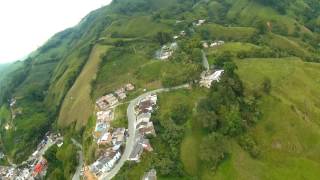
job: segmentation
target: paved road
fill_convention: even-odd
[[[137,137],[136,130],[136,117],[135,110],[134,110],[137,103],[142,99],[153,93],[168,92],[168,91],[180,89],[189,87],[189,84],[184,84],[186,85],[183,85],[171,88],[164,88],[151,91],[143,94],[131,101],[127,109],[128,124],[128,128],[129,138],[127,139],[126,146],[125,150],[121,157],[119,161],[111,171],[102,175],[99,179],[102,180],[109,180],[113,178],[119,171],[124,164],[128,159],[132,151],[137,139],[135,138]]]
[[[76,141],[76,140],[72,138],[71,140],[73,144],[79,148],[78,152],[77,150],[79,157],[79,161],[78,166],[74,175],[72,179],[73,180],[80,180],[80,176],[81,170],[84,164],[83,155],[82,149],[82,145]]]
[[[206,55],[204,51],[205,50],[201,50],[202,54],[202,59],[204,68],[207,70],[211,69],[210,68],[210,66]]]

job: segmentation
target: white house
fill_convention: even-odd
[[[212,84],[213,81],[219,82],[222,75],[223,75],[224,71],[225,70],[218,70],[211,74],[207,74],[207,72],[202,73],[200,82],[200,86],[203,87],[210,88]]]
[[[137,116],[137,120],[136,124],[140,124],[142,122],[149,122],[151,118],[151,113],[143,113]]]

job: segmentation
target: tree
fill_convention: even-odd
[[[189,116],[192,112],[192,111],[191,107],[186,104],[178,104],[174,109],[171,116],[172,120],[178,125],[182,125],[188,120]]]
[[[226,149],[223,140],[223,136],[217,133],[213,133],[203,139],[201,144],[200,147],[200,159],[207,165],[214,169],[217,167],[220,162],[224,159],[226,154]]]
[[[259,34],[264,34],[268,31],[268,27],[266,22],[261,20],[260,19],[257,23],[256,21],[256,26],[258,30]]]
[[[228,52],[224,52],[215,59],[214,64],[217,68],[223,68],[223,67],[226,62],[230,62],[231,61],[231,57],[232,57],[231,53],[227,51]]]
[[[166,32],[158,32],[156,35],[155,39],[157,39],[155,40],[161,44],[159,45],[163,45],[171,41],[172,41],[172,37],[170,33]]]
[[[209,30],[207,29],[203,29],[203,31],[202,29],[200,33],[202,38],[202,39],[206,40],[210,40],[211,38],[211,34]]]
[[[219,121],[218,116],[214,111],[211,111],[207,112],[203,111],[201,112],[200,112],[198,116],[198,120],[200,121],[203,128],[209,130],[211,132],[215,131],[216,129],[217,131],[218,121]]]
[[[241,114],[239,108],[235,107],[231,107],[233,108],[226,114],[224,122],[224,132],[226,135],[235,136],[240,134],[243,133],[245,128],[244,127],[243,120],[241,116]]]

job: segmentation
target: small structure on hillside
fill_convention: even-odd
[[[216,70],[218,71],[214,71],[213,73],[209,71],[206,71],[201,74],[200,87],[204,87],[209,88],[211,87],[213,81],[219,82],[222,75],[223,75],[224,71],[225,70]]]
[[[144,150],[146,150],[150,152],[153,151],[153,148],[152,148],[148,139],[145,139],[143,135],[139,135],[137,139],[137,141],[133,149],[133,150],[130,155],[128,160],[138,162],[140,162],[140,158]]]
[[[137,125],[137,129],[141,135],[151,135],[156,136],[156,133],[154,127],[153,122],[149,121],[151,122],[142,122]]]
[[[113,115],[113,111],[111,110],[107,110],[105,111],[101,111],[97,112],[97,121],[100,122],[108,122],[112,121]]]
[[[125,88],[121,88],[117,90],[116,89],[115,93],[117,97],[121,100],[125,99],[127,97],[125,92]]]
[[[108,95],[101,97],[96,103],[98,107],[102,110],[107,110],[108,108],[113,106],[117,104],[118,103],[118,99],[112,94],[108,94]]]
[[[47,166],[47,160],[43,158],[36,164],[36,166],[34,168],[34,172],[33,170],[32,176],[35,177],[42,173]]]
[[[142,179],[143,180],[157,180],[157,174],[155,169],[151,169],[150,171],[145,173]]]
[[[210,44],[210,47],[214,48],[212,47],[217,47],[222,45],[226,43],[225,42],[220,40],[218,41],[214,41],[214,42]]]
[[[103,134],[99,140],[98,138],[97,144],[100,145],[111,145],[112,143],[112,134],[108,132],[107,132],[103,133]]]
[[[122,154],[118,151],[113,151],[112,148],[108,148],[110,149],[107,149],[105,154],[101,157],[89,167],[90,171],[94,173],[97,177],[98,176],[103,173],[109,172],[114,166],[119,159],[120,159],[121,155]]]
[[[180,31],[180,36],[186,36],[186,32],[184,31]]]
[[[203,25],[206,21],[205,19],[199,19],[201,20],[198,20],[192,24],[195,26],[199,26]]]
[[[112,141],[113,145],[120,145],[124,143],[125,139],[125,135],[126,129],[124,128],[118,128],[113,132],[112,137]]]
[[[203,41],[202,44],[203,48],[208,48],[209,46],[207,42]]]
[[[160,60],[165,60],[172,56],[173,52],[178,48],[178,44],[175,42],[173,43],[172,43],[169,45],[163,45],[160,50],[159,49],[156,53],[156,58]]]
[[[134,85],[133,85],[130,83],[129,83],[125,85],[125,89],[128,91],[133,91],[135,89]]]

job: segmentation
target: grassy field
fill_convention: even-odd
[[[263,6],[253,1],[247,0],[231,0],[232,2],[232,7],[229,11],[226,18],[235,20],[239,23],[243,25],[251,25],[255,20],[260,19],[260,20],[272,22],[273,26],[278,28],[285,29],[289,34],[293,34],[295,30],[295,26],[297,25],[300,29],[301,32],[311,34],[311,31],[306,28],[300,24],[294,19],[289,16],[279,14],[276,10],[269,7]]]
[[[283,36],[278,35],[270,33],[271,34],[266,35],[264,38],[268,44],[272,47],[274,47],[278,48],[282,50],[285,50],[289,52],[293,55],[300,57],[307,57],[311,55],[310,53],[298,44],[298,43]]]
[[[215,175],[209,172],[204,174],[204,179],[213,179],[209,177],[214,175],[214,179],[313,179],[317,179],[320,175],[320,157],[318,153],[320,150],[320,120],[320,102],[318,98],[320,89],[320,64],[305,63],[297,59],[246,59],[248,60],[238,61],[239,73],[245,84],[246,90],[258,89],[261,83],[266,76],[272,80],[272,90],[270,96],[264,96],[260,105],[263,115],[262,121],[254,128],[247,132],[255,138],[262,153],[258,159],[253,159],[237,145],[237,143],[231,141],[229,145],[230,156],[219,168]]]
[[[209,30],[209,31],[215,39],[230,40],[247,40],[249,39],[255,34],[256,30],[255,28],[249,27],[226,27],[216,24],[205,24],[199,28],[200,32],[202,30]]]
[[[122,20],[117,21],[110,26],[105,33],[108,34],[112,34],[116,33],[124,37],[149,37],[155,35],[157,32],[162,31],[167,31],[171,29],[167,26],[167,25],[159,23],[153,22],[150,16],[136,16],[134,17],[129,19],[125,18],[120,19]],[[145,28],[140,28],[143,27]]]
[[[78,123],[77,127],[85,125],[88,119],[93,112],[94,107],[94,103],[91,99],[90,95],[91,91],[91,82],[95,79],[98,68],[101,61],[101,56],[107,51],[108,47],[106,46],[102,46],[97,45],[94,48],[87,62],[79,76],[70,90],[67,94],[64,100],[60,113],[59,118],[59,122],[58,120],[59,125],[64,127],[75,121]]]
[[[114,128],[119,128],[128,127],[127,113],[127,109],[128,105],[127,103],[123,104],[122,104],[116,107],[115,112],[115,119],[112,121],[111,126]]]

